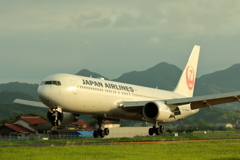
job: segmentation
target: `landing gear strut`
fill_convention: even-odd
[[[157,121],[154,126],[151,128],[149,128],[149,135],[153,135],[155,133],[157,135],[161,135],[159,134],[164,133],[164,126],[160,125],[161,126],[157,127]]]
[[[95,137],[96,139],[99,135],[102,139],[103,138],[108,135],[109,135],[109,129],[107,128],[102,129],[102,123],[104,122],[103,118],[98,117],[97,119],[99,128],[93,132],[94,139]]]
[[[51,122],[53,126],[60,126],[61,124],[61,122],[63,117],[62,116],[61,109],[59,108],[55,109],[49,109],[48,114],[47,112],[47,117],[50,122]]]

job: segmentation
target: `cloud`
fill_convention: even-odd
[[[111,1],[107,0],[99,1],[95,0],[89,1],[78,0],[66,1],[20,1],[12,1],[2,1],[0,7],[0,42],[1,46],[0,73],[7,79],[13,77],[7,77],[9,71],[17,74],[21,71],[32,73],[27,77],[41,77],[58,71],[59,69],[65,72],[72,73],[78,72],[81,68],[87,68],[96,72],[96,68],[109,78],[115,78],[125,71],[134,70],[144,70],[155,65],[160,62],[165,61],[180,66],[184,64],[194,44],[202,45],[203,55],[201,61],[207,68],[202,69],[202,72],[210,71],[210,66],[214,65],[218,68],[224,66],[223,70],[230,63],[236,62],[238,58],[236,53],[240,50],[238,46],[240,30],[240,1],[210,0],[185,0],[177,1],[151,0],[153,1],[139,0],[138,2],[125,0],[119,1]],[[216,61],[212,61],[217,54],[230,54],[228,61],[221,57]],[[34,71],[39,74],[34,76]],[[9,68],[8,72],[3,68]]]
[[[220,0],[216,1],[204,0],[205,1],[199,0],[193,1],[189,0],[177,1],[141,1],[137,4],[123,0],[120,2],[114,2],[104,1],[100,3],[96,1],[86,2],[78,1],[54,3],[48,3],[32,2],[28,4],[26,3],[17,3],[14,5],[1,6],[0,17],[2,22],[0,26],[1,29],[24,30],[42,30],[46,29],[51,30],[59,30],[78,29],[82,28],[89,29],[123,29],[134,30],[138,29],[145,30],[155,30],[159,33],[164,33],[168,32],[175,33],[179,33],[186,36],[203,35],[230,34],[239,33],[238,29],[240,25],[239,9],[240,5],[240,1],[228,1]]]
[[[81,28],[88,28],[86,29],[93,28],[104,28],[110,25],[111,21],[110,19],[103,16],[101,12],[93,12],[89,14],[81,14],[78,20],[78,26]]]

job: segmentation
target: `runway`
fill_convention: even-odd
[[[167,140],[149,141],[128,141],[110,142],[84,142],[80,143],[72,142],[63,143],[45,144],[34,144],[16,145],[4,145],[0,146],[0,148],[25,147],[36,147],[34,148],[42,147],[46,147],[63,146],[61,147],[68,146],[77,146],[94,145],[124,145],[141,144],[150,144],[167,143],[177,143],[194,142],[200,142],[217,141],[230,141],[228,140],[236,141],[240,141],[240,139],[238,138],[235,139],[233,138],[229,139],[204,139],[186,140]]]

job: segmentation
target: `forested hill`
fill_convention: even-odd
[[[25,106],[18,104],[14,104],[13,101],[18,98],[18,99],[22,99],[29,100],[37,101],[39,100],[32,96],[22,92],[15,92],[7,91],[3,91],[1,92],[0,93],[0,111],[1,109],[0,116],[0,120],[5,119],[12,117],[14,117],[21,114],[35,113],[36,114],[45,116],[47,112],[47,108],[34,107],[30,106]]]
[[[182,70],[175,66],[164,62],[162,62],[153,67],[148,69],[144,71],[134,71],[125,73],[118,78],[113,80],[114,81],[127,83],[139,85],[167,90],[173,90],[177,84],[181,74],[182,74]],[[236,64],[226,69],[209,74],[204,75],[196,79],[196,85],[194,93],[194,96],[207,95],[237,91],[240,91],[240,74],[238,74],[240,71],[240,64]],[[220,108],[230,110],[240,110],[240,104],[236,102],[237,103],[230,103],[217,106]],[[89,73],[83,76],[90,76],[95,74],[88,72]],[[98,75],[99,78],[104,76]],[[92,76],[96,79],[97,77]]]
[[[149,87],[162,89],[167,90],[173,90],[176,86],[182,72],[182,70],[175,66],[164,62],[162,62],[153,67],[148,69],[144,71],[133,71],[126,73],[122,74],[119,78],[112,80],[115,81],[133,84]],[[240,77],[239,73],[240,69],[240,64],[236,64],[226,69],[205,75],[204,75],[196,79],[195,96],[202,95],[207,95],[211,94],[229,92],[236,91],[240,90],[240,83],[239,85]],[[38,84],[33,84],[14,82],[4,84],[0,84],[0,92],[3,91],[22,92],[32,96],[38,99],[37,92]],[[96,78],[102,77],[106,79],[106,77],[94,72],[84,69],[78,72],[77,75]]]
[[[133,71],[125,73],[118,78],[113,80],[115,81],[145,86],[154,88],[158,87],[159,89],[172,90],[174,89],[180,77],[182,70],[175,66],[164,62],[156,65],[155,66],[144,71]],[[205,75],[204,75],[196,79],[195,96],[200,95],[206,95],[236,91],[240,91],[240,71],[240,64],[236,64],[226,69]],[[9,112],[25,113],[29,113],[29,111],[34,111],[39,109],[28,108],[22,107],[12,103],[13,100],[17,98],[23,99],[34,100],[38,100],[37,93],[38,84],[33,84],[14,82],[10,82],[12,83],[0,84],[0,97],[1,111],[0,120],[7,115],[15,115]],[[96,78],[102,77],[107,78],[97,73],[92,72],[88,70],[84,69],[76,73],[79,75]],[[228,103],[223,105],[217,106],[217,108],[229,109],[230,110],[240,110],[240,103]],[[44,109],[42,113],[46,114]],[[14,105],[14,108],[9,106]],[[205,112],[203,111],[201,110],[200,113]],[[200,115],[199,113],[195,116]],[[208,110],[205,111],[208,113]]]
[[[37,94],[37,89],[39,85],[37,84],[19,83],[21,82],[12,82],[8,83],[0,84],[0,92],[5,91],[18,92],[22,92],[30,95],[36,98],[38,97]]]
[[[121,82],[139,85],[149,87],[162,89],[167,90],[173,90],[177,84],[181,74],[182,74],[182,70],[177,67],[177,66],[163,62],[153,67],[148,69],[144,71],[133,71],[126,73],[122,74],[119,78],[113,79],[113,81]],[[238,74],[240,71],[240,64],[236,64],[226,69],[218,71],[208,74],[202,76],[196,79],[196,85],[194,94],[195,96],[202,95],[207,95],[211,94],[231,92],[236,91],[240,91],[240,83],[239,85],[240,78],[240,74]],[[78,75],[86,76],[88,77],[92,76],[93,78],[104,77],[99,74],[89,71],[82,70],[78,72]]]
[[[204,75],[197,79],[196,83],[196,87],[195,92],[196,90],[196,95],[203,95],[216,93],[220,93],[236,91],[240,91],[240,83],[239,85],[240,77],[240,64],[236,64],[224,70],[218,71],[215,72],[210,74]]]
[[[28,94],[21,92],[16,91],[18,92],[5,91],[1,91],[3,92],[0,92],[0,104],[9,103],[14,103],[12,102],[16,99],[21,99],[30,100],[37,101],[39,100],[34,97]]]
[[[154,88],[158,87],[157,88],[165,90],[173,90],[175,87],[177,83],[180,76],[181,76],[182,70],[175,66],[164,62],[160,63],[155,66],[144,71],[134,71],[126,73],[125,73],[118,78],[113,80],[114,81],[127,83],[150,87]]]

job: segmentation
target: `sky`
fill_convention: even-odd
[[[198,70],[198,77],[202,75],[225,69],[237,63],[240,63],[240,1],[236,0],[227,1],[223,0],[153,0],[149,1],[145,0],[132,1],[128,0],[123,0],[119,1],[113,0],[71,0],[67,1],[61,0],[43,0],[39,1],[25,0],[14,0],[8,1],[4,0],[0,0],[0,83],[16,82],[39,83],[43,79],[49,75],[57,73],[64,73],[75,74],[82,69],[87,69],[100,74],[111,79],[117,78],[124,73],[132,71],[143,71],[156,65],[161,62],[166,62],[175,65],[181,69],[183,69],[194,45],[201,45],[201,51]]]

